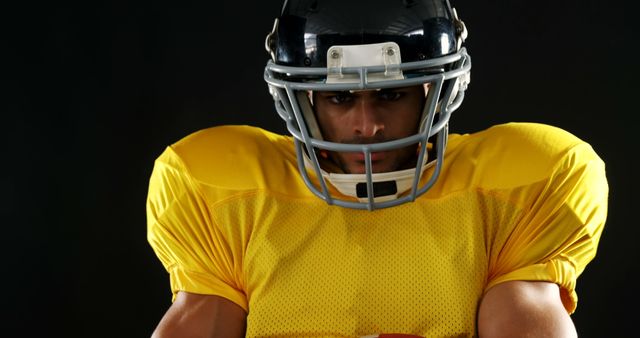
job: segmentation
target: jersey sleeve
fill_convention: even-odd
[[[178,290],[192,293],[223,296],[247,310],[247,302],[243,284],[242,271],[242,259],[239,250],[233,247],[225,234],[215,222],[210,211],[210,206],[201,190],[199,184],[190,174],[184,163],[172,148],[168,147],[156,160],[149,184],[146,208],[147,214],[147,239],[159,259],[170,275],[170,283],[174,300]]]
[[[491,249],[497,256],[490,267],[490,272],[487,290],[500,283],[515,280],[546,281],[558,284],[561,288],[561,298],[568,313],[573,313],[577,307],[576,281],[587,265],[595,256],[607,213],[608,188],[603,161],[595,153],[589,145],[582,143],[571,149],[555,168],[548,180],[540,182],[534,193],[530,191],[519,194],[531,200],[526,205],[523,215],[511,232],[505,236],[505,241]]]

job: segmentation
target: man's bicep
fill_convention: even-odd
[[[498,284],[487,291],[480,304],[478,315],[478,335],[483,338],[496,337],[576,337],[577,335],[574,324],[562,303],[558,286],[550,282],[511,281]]]
[[[243,308],[227,299],[222,297],[211,295],[202,295],[184,292],[179,292],[174,302],[163,317],[153,333],[153,338],[191,338],[244,337],[246,328],[246,313]]]

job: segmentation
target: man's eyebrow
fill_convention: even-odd
[[[347,90],[343,91],[318,91],[319,94],[327,94],[329,95],[339,93],[346,94],[350,94],[351,92]]]

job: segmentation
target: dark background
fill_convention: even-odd
[[[168,276],[146,242],[145,203],[147,184],[154,160],[167,145],[198,129],[219,124],[252,124],[284,133],[261,76],[266,61],[264,39],[280,9],[280,1],[145,2],[86,1],[77,5],[63,2],[4,4],[0,10],[2,105],[2,158],[0,168],[2,244],[2,316],[0,330],[5,337],[59,336],[64,337],[148,337],[170,303]],[[625,337],[635,333],[638,297],[635,285],[638,268],[637,235],[638,146],[635,121],[639,71],[635,9],[630,1],[561,0],[549,1],[481,1],[461,0],[453,2],[469,29],[468,49],[473,59],[472,82],[462,108],[453,115],[451,128],[455,132],[473,132],[497,123],[512,121],[534,121],[558,125],[590,143],[607,163],[610,191],[609,219],[596,257],[578,281],[579,305],[573,317],[581,337]]]

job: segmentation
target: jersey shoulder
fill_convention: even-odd
[[[172,161],[178,161],[182,167],[194,180],[203,185],[210,187],[232,191],[241,191],[261,189],[277,189],[286,186],[287,180],[293,180],[297,172],[295,153],[292,139],[257,127],[256,126],[217,126],[197,131],[185,137],[168,147],[163,156],[170,157]]]
[[[590,145],[566,130],[546,124],[534,123],[513,122],[494,126],[485,130],[473,134],[453,135],[450,139],[445,162],[449,161],[449,169],[457,172],[461,178],[467,175],[475,179],[476,183],[495,188],[505,188],[524,185],[546,179],[561,171],[577,168],[593,162],[602,162]]]

